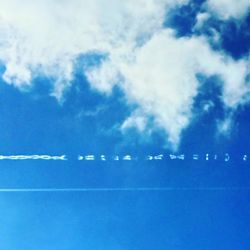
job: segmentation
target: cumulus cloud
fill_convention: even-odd
[[[250,3],[249,0],[236,0],[238,1],[232,0],[208,0],[206,3],[208,9],[212,12],[220,17],[221,19],[236,18],[236,19],[244,17],[248,12],[250,7]]]
[[[54,89],[52,94],[60,100],[65,90],[72,85],[74,64],[78,57],[87,53],[99,53],[107,55],[98,65],[87,67],[83,70],[92,87],[103,93],[111,93],[114,86],[117,85],[123,90],[129,104],[135,104],[139,107],[140,113],[134,112],[122,125],[122,131],[134,125],[141,131],[147,127],[147,117],[153,117],[155,127],[163,129],[166,133],[169,143],[176,149],[180,140],[182,131],[187,127],[192,118],[192,110],[194,99],[198,92],[199,84],[196,75],[200,73],[208,76],[217,75],[221,82],[223,91],[222,99],[226,107],[234,109],[248,100],[249,88],[245,81],[248,72],[246,60],[235,61],[223,53],[213,51],[205,37],[201,36],[192,36],[188,38],[176,38],[174,30],[163,28],[163,24],[167,13],[174,7],[188,2],[188,0],[136,0],[112,0],[108,2],[104,0],[78,0],[68,1],[48,0],[38,1],[0,0],[0,59],[6,68],[2,78],[8,83],[23,88],[30,85],[35,77],[40,74],[54,79]],[[199,18],[200,23],[204,22],[207,16],[203,16]],[[208,6],[213,6],[211,0]]]
[[[117,68],[116,74],[123,75],[123,82],[122,87],[127,96],[128,100],[132,103],[138,103],[145,114],[154,116],[156,125],[161,128],[164,128],[168,135],[169,141],[172,145],[178,145],[182,130],[187,127],[192,117],[192,109],[194,98],[198,94],[199,82],[196,76],[199,72],[208,76],[217,75],[223,83],[223,100],[226,107],[235,108],[242,102],[244,102],[244,95],[249,92],[249,86],[244,82],[248,71],[247,66],[247,62],[243,60],[237,62],[223,54],[213,51],[204,37],[176,38],[173,30],[164,30],[158,32],[143,46],[134,51],[133,58],[127,61],[123,59],[111,56],[110,59]],[[127,121],[130,125],[132,120],[136,126],[138,119],[133,114],[130,120]],[[92,74],[97,75],[100,70],[98,66],[97,71],[93,70]],[[105,68],[109,68],[104,62]],[[103,78],[104,74],[99,77]]]
[[[79,55],[93,51],[109,52],[112,50],[127,50],[135,46],[139,39],[146,39],[151,33],[160,28],[165,9],[185,1],[162,0],[134,1],[130,0],[126,1],[110,0],[108,4],[103,0],[89,0],[83,1],[79,0],[67,1],[48,0],[38,1],[26,0],[21,2],[17,0],[0,0],[0,59],[6,65],[6,70],[3,77],[6,82],[21,87],[30,84],[37,71],[40,71],[47,76],[56,78],[56,88],[55,93],[59,98],[62,91],[62,85],[64,85],[72,80],[72,69],[74,61]],[[101,83],[104,88],[107,88],[106,83]]]

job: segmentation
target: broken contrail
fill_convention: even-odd
[[[0,160],[67,160],[66,155],[57,156],[45,155],[0,155]]]

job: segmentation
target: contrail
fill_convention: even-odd
[[[159,192],[184,191],[250,191],[250,187],[129,187],[127,188],[2,188],[1,187],[0,192],[10,193],[15,192],[24,192],[22,193],[29,192],[82,192]]]
[[[0,155],[0,160],[67,160],[66,155],[57,156],[45,155],[7,155]]]

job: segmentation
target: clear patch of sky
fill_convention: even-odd
[[[56,99],[47,95],[43,95],[32,92],[21,92],[15,88],[2,82],[0,86],[1,91],[0,96],[0,109],[1,115],[0,120],[1,130],[0,137],[1,145],[0,143],[1,152],[13,154],[17,153],[22,154],[53,152],[70,152],[75,150],[90,151],[101,151],[106,149],[116,141],[117,128],[114,127],[113,134],[106,135],[99,132],[111,129],[114,125],[122,120],[128,112],[126,107],[121,100],[119,91],[114,91],[111,97],[107,98],[90,90],[88,84],[82,79],[77,79],[68,91],[65,101],[61,106]],[[36,91],[45,91],[46,87],[42,86],[44,82],[39,82]],[[88,115],[96,111],[97,113],[93,115]],[[104,108],[98,111],[99,106]],[[44,84],[47,85],[46,78]]]
[[[1,234],[0,248],[7,250],[20,249],[41,249],[45,250],[54,249],[64,250],[68,249],[111,250],[123,250],[127,249],[134,250],[142,249],[146,250],[181,249],[249,249],[249,212],[248,192],[177,192],[167,193],[117,193],[83,194],[75,193],[53,194],[1,194],[0,210],[2,215],[0,224]],[[16,201],[14,206],[12,200]]]

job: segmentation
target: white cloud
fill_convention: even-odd
[[[123,88],[130,102],[139,104],[145,114],[154,116],[156,124],[159,128],[164,128],[168,135],[168,140],[174,147],[177,146],[182,132],[188,125],[192,117],[192,109],[194,98],[197,95],[199,83],[196,77],[197,73],[201,73],[208,76],[217,75],[223,83],[223,100],[226,107],[235,108],[244,100],[243,96],[249,92],[249,88],[245,83],[245,78],[247,74],[247,62],[242,60],[237,62],[223,54],[213,51],[204,37],[176,38],[172,30],[164,30],[156,34],[143,46],[135,50],[132,58],[125,60],[116,56],[114,58],[110,57],[110,61],[116,66],[118,72],[123,78]],[[130,125],[133,120],[136,127],[136,120],[134,115],[128,120]],[[99,66],[96,71],[94,69],[91,73],[98,76]],[[104,76],[103,72],[99,78]],[[105,68],[109,68],[105,63]]]
[[[222,19],[234,18],[239,19],[243,17],[248,13],[250,6],[250,1],[248,0],[208,0],[206,3],[208,9],[214,13]]]
[[[55,90],[55,94],[60,98],[62,91],[61,82],[70,82],[72,79],[72,65],[75,58],[81,54],[93,51],[109,52],[112,50],[121,50],[123,45],[125,50],[134,47],[137,40],[150,36],[155,30],[159,29],[165,12],[165,8],[175,5],[185,0],[180,0],[176,2],[173,0],[149,0],[145,1],[141,0],[136,1],[130,0],[125,1],[111,0],[108,3],[104,0],[74,0],[70,1],[44,0],[37,1],[27,0],[21,2],[18,0],[0,0],[0,59],[6,66],[6,71],[3,76],[5,81],[20,87],[30,84],[37,70],[47,75],[60,79],[57,81],[59,90]]]
[[[71,84],[73,77],[73,66],[77,57],[86,53],[95,52],[107,55],[100,65],[85,69],[85,73],[92,87],[104,93],[110,93],[114,85],[118,84],[123,90],[129,103],[137,104],[141,110],[139,118],[135,112],[123,124],[124,129],[133,125],[140,130],[144,129],[147,123],[147,117],[154,117],[155,126],[164,130],[168,136],[168,140],[173,147],[177,147],[183,130],[188,126],[192,117],[192,105],[200,84],[196,78],[198,72],[209,76],[218,75],[221,79],[223,86],[223,100],[226,107],[235,108],[246,101],[246,97],[249,90],[245,82],[245,77],[247,73],[247,63],[243,60],[237,62],[222,53],[213,51],[204,37],[176,38],[173,30],[162,28],[166,13],[174,6],[187,2],[187,0],[176,1],[172,0],[112,0],[108,2],[104,0],[75,0],[71,1],[45,0],[38,1],[0,0],[0,59],[6,67],[3,77],[6,82],[21,88],[30,85],[37,74],[42,74],[55,79],[53,95],[61,99],[64,92]]]

